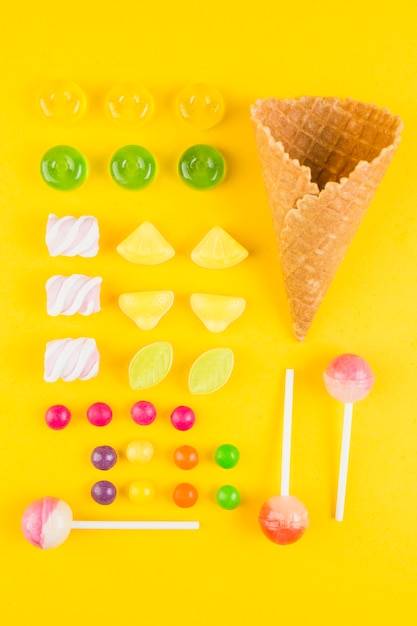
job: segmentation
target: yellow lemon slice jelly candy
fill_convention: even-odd
[[[243,261],[248,255],[248,251],[223,229],[216,226],[211,229],[194,249],[191,254],[191,258],[193,262],[205,268],[214,269],[221,269],[233,266]]]
[[[165,239],[152,223],[148,222],[143,222],[140,226],[118,245],[116,249],[119,254],[127,260],[133,263],[151,265],[159,264],[168,260],[174,256],[175,252],[171,245]]]
[[[246,302],[244,298],[209,294],[192,294],[190,297],[190,304],[193,311],[203,323],[210,332],[221,332],[227,328],[229,324],[241,316],[245,310]]]
[[[208,394],[218,390],[227,382],[232,372],[234,364],[234,354],[232,350],[228,348],[215,348],[208,351],[199,356],[193,364],[190,371],[188,381],[189,391],[193,394]]]
[[[132,359],[129,366],[129,382],[132,389],[144,389],[156,385],[166,377],[170,370],[172,365],[173,355],[172,345],[167,342],[157,342],[148,345],[139,350]]]
[[[174,301],[174,293],[171,291],[148,291],[144,292],[138,292],[121,294],[118,299],[120,309],[137,324],[137,326],[143,330],[149,330],[155,327],[163,315],[167,313],[172,306]]]

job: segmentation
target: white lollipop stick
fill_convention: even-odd
[[[293,401],[294,370],[290,369],[287,369],[285,379],[284,406],[283,431],[282,452],[281,485],[281,496],[289,496],[290,478],[290,466],[291,444],[292,421]]]
[[[347,481],[349,458],[352,420],[353,408],[353,403],[344,403],[344,414],[342,440],[338,484],[336,508],[335,517],[336,521],[343,521]]]
[[[136,530],[194,530],[199,529],[200,525],[198,521],[115,521],[74,521],[70,524],[72,529],[97,529]]]

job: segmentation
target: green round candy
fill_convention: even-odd
[[[54,189],[65,191],[77,189],[85,180],[88,172],[87,162],[81,153],[73,147],[65,145],[58,145],[48,150],[43,156],[41,160],[41,174],[45,182]]]
[[[156,162],[154,157],[146,148],[136,145],[128,145],[119,149],[113,156],[111,160],[110,167],[111,176],[118,185],[128,190],[139,190],[144,188],[150,184],[154,179],[156,172]]]
[[[236,466],[239,461],[240,453],[237,447],[231,444],[223,444],[217,448],[216,452],[214,457],[217,464],[224,469],[230,469]]]
[[[225,165],[224,160],[220,152],[213,147],[205,144],[199,144],[190,147],[181,156],[179,162],[179,174],[181,178],[186,184],[194,189],[201,190],[207,190],[213,188],[223,180],[225,172]]]
[[[218,490],[216,494],[216,499],[219,506],[224,509],[232,510],[239,506],[241,499],[240,493],[237,488],[230,485],[222,485]]]

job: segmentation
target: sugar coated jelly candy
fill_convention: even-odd
[[[293,496],[283,496],[277,495],[270,498],[266,501],[261,510],[259,516],[259,523],[264,534],[268,539],[274,543],[281,545],[285,545],[293,543],[302,537],[309,524],[308,513],[306,508],[302,502]]]
[[[188,508],[194,506],[198,499],[198,492],[196,488],[192,484],[186,483],[182,483],[177,485],[173,493],[173,499],[176,505],[181,508]]]
[[[165,262],[173,257],[176,254],[174,249],[151,222],[145,221],[122,241],[116,248],[117,252],[124,258],[130,262],[139,264],[154,265]]]
[[[97,482],[92,486],[91,491],[91,495],[94,500],[99,504],[103,505],[107,505],[111,504],[115,500],[117,493],[116,487],[109,481],[103,480]]]
[[[192,469],[196,467],[199,461],[199,456],[197,450],[192,446],[184,445],[177,448],[174,452],[173,456],[175,465],[179,468],[184,470],[188,470]]]
[[[334,398],[344,403],[354,403],[363,399],[369,394],[374,383],[374,375],[368,363],[360,356],[353,354],[342,354],[331,361],[324,373],[324,380],[327,391]]]
[[[121,148],[112,156],[110,164],[110,172],[113,179],[116,183],[125,189],[134,191],[142,189],[146,187],[154,180],[156,173],[156,162],[151,152],[142,146],[134,145],[128,145]]]
[[[154,108],[154,103],[151,93],[143,86],[136,83],[119,83],[112,88],[108,94],[105,103],[107,111],[113,121],[122,126],[127,127],[138,127],[143,125],[149,121],[153,114]]]
[[[53,405],[47,409],[45,416],[45,420],[47,425],[54,430],[61,430],[66,427],[69,423],[71,418],[71,414],[68,408],[62,405]]]
[[[111,422],[112,416],[112,410],[110,406],[105,403],[101,402],[97,402],[90,406],[87,411],[87,417],[89,421],[92,425],[100,427],[105,426]]]
[[[231,444],[223,444],[217,448],[215,452],[214,458],[217,465],[224,469],[230,469],[234,467],[238,464],[240,457],[240,453],[237,447]]]
[[[150,402],[146,401],[137,401],[131,408],[131,416],[133,420],[136,424],[144,426],[149,425],[155,421],[156,417],[156,409],[154,405]]]
[[[220,93],[212,86],[200,83],[187,86],[178,93],[175,104],[177,112],[180,118],[191,126],[199,130],[206,130],[211,128],[220,122],[224,114],[224,102]]]
[[[39,102],[42,112],[47,118],[64,125],[70,125],[78,121],[84,114],[86,107],[86,99],[83,90],[75,83],[71,81],[61,80],[56,80],[45,83],[42,87],[39,94]]]
[[[190,297],[190,305],[193,311],[202,322],[207,329],[212,332],[223,332],[230,324],[241,316],[245,310],[246,302],[244,298],[219,295],[194,293]]]
[[[143,480],[137,480],[132,482],[129,486],[128,491],[129,497],[132,502],[136,504],[146,504],[153,500],[155,495],[155,487],[151,482]]]
[[[129,365],[129,382],[132,389],[144,389],[158,384],[167,376],[171,368],[173,359],[173,352],[172,345],[167,342],[156,342],[143,347],[137,352],[132,359]]]
[[[67,538],[71,530],[73,518],[71,509],[68,504],[57,498],[46,497],[30,504],[25,510],[23,514],[21,527],[24,537],[33,545],[42,549],[48,549],[56,547],[62,544]]]
[[[173,304],[174,300],[174,292],[167,290],[137,292],[121,294],[118,301],[120,309],[130,318],[135,322],[137,326],[143,330],[149,330],[155,327],[163,316],[169,311]]]
[[[128,460],[132,463],[139,463],[144,464],[149,462],[152,458],[154,454],[154,448],[151,442],[147,440],[136,440],[129,443],[126,449],[126,456]]]
[[[106,445],[102,446],[98,446],[92,451],[91,456],[91,462],[95,468],[104,471],[111,469],[117,462],[117,454],[113,447]]]
[[[178,166],[179,170],[179,174],[182,181],[192,188],[198,190],[207,190],[216,186],[223,180],[225,173],[225,163],[223,157],[219,151],[213,147],[205,144],[197,144],[187,149],[180,157]]]
[[[186,406],[177,406],[173,411],[170,417],[172,425],[178,430],[183,431],[190,430],[188,429],[192,428],[195,422],[195,415],[194,411],[190,408]]]
[[[233,370],[234,364],[234,352],[229,348],[215,348],[205,352],[196,359],[192,365],[189,374],[188,383],[189,391],[193,394],[207,394],[212,393],[224,386],[229,379]]]
[[[42,157],[40,169],[43,180],[51,187],[56,190],[65,191],[75,190],[76,188],[80,187],[87,177],[88,169],[87,163],[84,157],[79,151],[72,147],[67,145],[57,145],[48,150]]]
[[[209,269],[223,269],[231,267],[238,264],[247,258],[249,252],[221,227],[215,226],[209,231],[191,252],[191,258],[194,263],[202,267]]]
[[[228,510],[232,510],[238,507],[241,501],[240,491],[235,487],[231,485],[223,485],[217,490],[216,495],[216,499],[219,506],[224,509]]]

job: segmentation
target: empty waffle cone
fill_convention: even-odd
[[[250,109],[261,167],[278,242],[280,260],[296,338],[300,341],[304,339],[323,298],[374,195],[399,144],[402,125],[400,118],[371,104],[366,104],[348,99],[304,97],[296,100],[265,99],[257,101]]]

